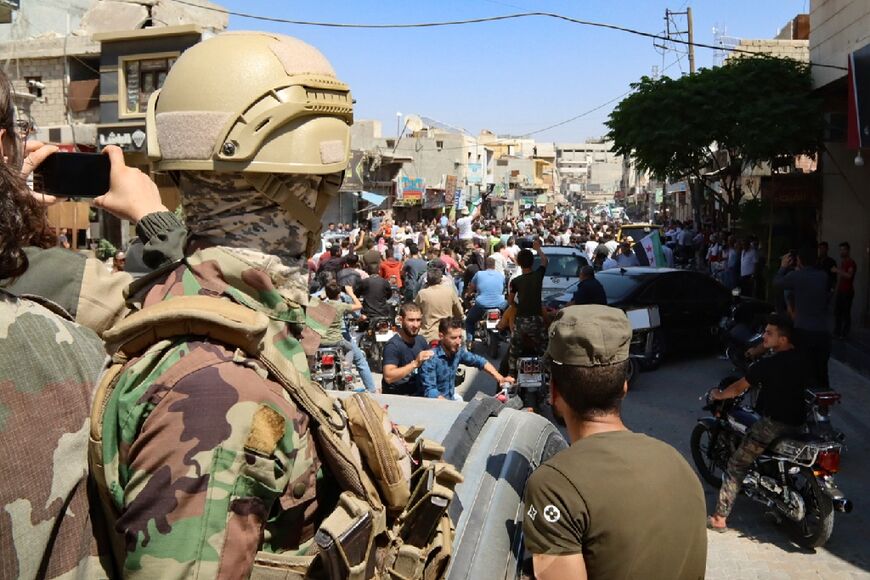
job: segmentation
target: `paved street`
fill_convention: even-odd
[[[785,531],[764,519],[762,506],[741,496],[728,523],[733,530],[726,534],[708,533],[709,546],[707,580],[732,579],[839,579],[870,578],[870,545],[867,532],[870,521],[870,507],[865,499],[870,495],[870,426],[865,419],[870,408],[870,381],[838,362],[831,361],[832,385],[843,394],[843,403],[834,408],[833,421],[846,435],[847,449],[843,457],[837,484],[856,505],[852,514],[835,514],[834,533],[826,546],[813,552],[805,550],[790,542]],[[677,448],[691,464],[689,437],[696,420],[702,413],[699,396],[730,372],[728,363],[712,356],[667,362],[657,371],[642,374],[627,397],[623,411],[624,420],[631,429],[662,439]],[[495,382],[487,375],[468,368],[466,381],[460,390],[468,401],[476,392],[495,393]],[[704,484],[710,510],[716,501],[716,491]]]

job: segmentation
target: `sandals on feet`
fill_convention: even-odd
[[[717,526],[713,525],[711,518],[707,518],[707,522],[706,525],[707,529],[711,530],[718,533],[725,533],[729,531],[729,528],[726,526]]]

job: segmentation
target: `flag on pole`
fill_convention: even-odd
[[[659,231],[655,228],[650,234],[640,240],[640,242],[647,256],[650,265],[654,265],[656,267],[665,267],[667,264],[666,259],[662,250],[662,246]]]

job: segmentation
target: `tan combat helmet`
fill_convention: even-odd
[[[353,102],[348,86],[338,80],[329,62],[317,49],[297,39],[279,34],[256,32],[221,33],[186,50],[171,69],[161,89],[153,93],[149,101],[147,117],[148,154],[156,171],[211,171],[241,173],[260,192],[279,204],[310,231],[309,241],[319,238],[320,218],[341,183],[341,175],[348,163],[350,147],[350,126],[353,121]],[[315,208],[311,208],[286,190],[280,178],[282,174],[324,175]]]

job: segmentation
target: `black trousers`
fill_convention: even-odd
[[[815,386],[827,389],[829,387],[828,364],[831,353],[831,335],[825,331],[810,331],[802,329],[796,329],[796,339],[795,346],[803,352],[810,366]]]
[[[851,309],[854,296],[854,292],[846,293],[837,292],[835,295],[835,303],[834,307],[835,315],[835,323],[834,332],[835,336],[844,337],[848,335],[851,329]]]

